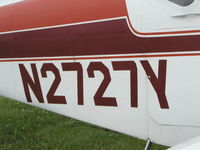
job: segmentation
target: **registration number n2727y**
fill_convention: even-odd
[[[53,73],[54,79],[46,95],[47,103],[52,104],[67,104],[66,96],[62,95],[56,95],[57,90],[62,81],[61,72],[77,72],[77,89],[73,89],[77,91],[77,105],[84,105],[84,98],[86,93],[84,93],[84,86],[85,82],[83,76],[85,71],[87,78],[95,78],[95,72],[99,72],[103,75],[103,79],[95,94],[93,96],[95,106],[104,106],[117,107],[118,105],[117,99],[114,95],[111,97],[105,97],[104,95],[109,85],[113,81],[110,73],[110,69],[115,72],[124,71],[130,71],[130,107],[137,108],[138,106],[138,68],[137,64],[133,61],[112,61],[111,64],[112,68],[108,68],[103,62],[97,61],[95,62],[90,62],[88,66],[87,65],[87,70],[83,70],[82,63],[78,62],[61,63],[61,68],[59,68],[53,63],[43,63],[41,67],[39,67],[34,63],[30,63],[31,71],[29,71],[24,64],[19,64],[19,68],[21,76],[25,94],[26,96],[27,102],[32,103],[32,100],[30,92],[31,89],[39,103],[45,103],[44,98],[41,81],[43,79],[48,79],[48,73]],[[140,63],[146,74],[153,88],[156,93],[159,104],[161,109],[169,109],[168,101],[165,92],[166,82],[167,60],[158,60],[158,72],[155,72],[150,64],[148,60],[141,60]]]

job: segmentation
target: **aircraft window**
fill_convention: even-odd
[[[170,1],[181,6],[187,6],[194,2],[194,0],[168,0]]]

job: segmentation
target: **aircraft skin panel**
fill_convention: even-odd
[[[166,95],[169,108],[161,108],[162,106],[158,97],[152,97],[150,93],[156,94],[156,90],[148,79],[148,75],[145,73],[145,69],[142,65],[142,61],[148,61],[156,75],[159,73],[159,62],[165,60],[167,63],[167,82],[168,83],[175,80],[170,78],[168,73],[173,66],[169,65],[175,63],[174,59],[169,57],[159,58],[135,58],[126,58],[126,56],[128,55],[121,55],[125,58],[106,59],[99,59],[94,57],[93,59],[81,59],[75,60],[77,57],[73,57],[74,60],[59,60],[53,61],[50,60],[38,61],[33,60],[31,61],[7,62],[1,63],[1,68],[11,65],[14,73],[14,81],[9,78],[1,78],[1,90],[1,95],[21,101],[21,102],[26,103],[64,115],[107,128],[133,136],[143,139],[150,137],[153,142],[170,146],[188,139],[192,137],[198,136],[199,124],[196,122],[196,127],[192,126],[192,121],[197,121],[199,117],[198,114],[192,114],[191,120],[184,122],[185,121],[184,117],[191,116],[192,112],[188,112],[182,109],[183,113],[177,114],[173,104],[182,106],[180,102],[173,99],[174,92],[167,92],[170,90],[167,83],[166,88]],[[95,96],[101,84],[107,73],[103,76],[101,69],[94,71],[94,77],[89,76],[89,69],[92,64],[98,64],[100,63],[107,68],[108,67],[111,80],[103,95],[103,97],[109,98],[115,98],[116,106],[115,103],[101,105],[95,102]],[[130,70],[126,69],[118,70],[114,69],[115,62],[131,63],[135,64],[138,79],[137,92],[138,98],[134,98],[132,102],[131,96],[134,96],[134,86],[132,84],[132,91],[130,91],[131,82]],[[66,64],[74,65],[78,63],[81,64],[83,71],[83,103],[79,102],[80,90],[78,93],[78,86],[79,88],[77,70],[70,70],[63,69]],[[48,94],[54,81],[60,75],[60,81],[53,96],[59,96],[54,98],[56,104],[51,103]],[[5,86],[9,81],[8,87],[14,82],[15,84],[14,91],[8,89],[6,94]],[[30,76],[30,78],[27,90],[23,84],[23,80],[27,79],[26,75]],[[50,66],[46,77],[42,75],[45,67],[49,65]],[[36,86],[30,86],[30,80],[40,85],[41,89]],[[184,94],[180,99],[184,102],[190,94]],[[41,91],[43,102],[40,97],[36,97],[36,91]],[[24,74],[24,71],[20,71],[20,67],[24,65],[24,69],[29,74]],[[58,97],[64,97],[64,104],[58,104],[61,103]],[[9,74],[10,70],[6,71],[1,75],[5,76]],[[26,97],[27,91],[30,91],[30,99]],[[193,99],[194,102],[197,106],[198,100]],[[132,79],[133,81],[136,74],[134,73]],[[187,90],[187,87],[181,87],[186,90]],[[181,57],[177,57],[176,59],[181,59]],[[184,68],[188,68],[186,64]],[[137,99],[137,103],[133,102]],[[187,112],[187,115],[183,114]],[[190,59],[192,60],[193,55]]]
[[[15,80],[17,87],[15,89],[16,99],[24,103],[26,103],[52,111],[63,115],[87,122],[110,129],[130,135],[143,139],[148,138],[148,126],[146,99],[146,95],[142,94],[145,92],[144,73],[140,76],[141,80],[140,86],[144,91],[139,91],[140,102],[139,100],[136,104],[132,101],[130,87],[130,72],[128,69],[124,71],[111,70],[113,62],[121,62],[121,59],[117,60],[108,59],[108,60],[95,59],[93,60],[69,61],[46,61],[34,62],[36,61],[28,62],[17,62],[13,63],[15,70]],[[31,78],[38,75],[41,91],[42,98],[38,99],[35,93],[40,90],[39,88],[29,88],[29,90],[24,89],[23,81],[26,77],[23,73],[19,71],[20,65],[24,66]],[[76,70],[67,70],[63,71],[63,67],[66,65],[76,65],[77,63],[81,64],[83,71],[83,89],[78,90],[79,83],[78,82],[78,74]],[[89,77],[89,69],[92,64],[100,64],[109,70],[109,72],[94,71],[94,77]],[[100,89],[103,80],[105,80],[110,74],[111,80],[102,96],[95,96]],[[54,99],[49,97],[48,94],[52,88],[53,82],[57,79],[60,74],[61,79],[57,88],[54,94]],[[59,70],[56,75],[50,71],[47,72],[47,78],[43,77],[44,69],[48,65]],[[33,75],[31,64],[35,65],[37,71],[37,75]],[[28,102],[26,95],[27,91],[29,91],[31,102]],[[83,99],[80,103],[80,90],[83,90]],[[123,88],[128,90],[121,91],[122,87]],[[98,103],[104,100],[104,103]],[[50,101],[54,100],[54,102]]]
[[[198,136],[200,123],[199,118],[199,73],[198,69],[200,53],[199,37],[199,25],[192,26],[197,16],[192,15],[187,16],[187,21],[182,18],[176,19],[172,17],[178,15],[177,10],[167,9],[169,6],[155,0],[148,6],[149,2],[141,0],[112,0],[108,1],[102,0],[88,0],[84,1],[62,0],[58,2],[43,0],[26,0],[15,4],[0,7],[0,66],[1,70],[0,87],[0,95],[7,97],[70,117],[143,139],[150,138],[153,142],[170,146],[193,137]],[[159,8],[172,12],[168,15]],[[157,23],[156,18],[160,18],[163,22]],[[157,10],[161,13],[156,16]]]
[[[1,96],[10,97],[10,98],[14,99],[16,98],[15,89],[15,83],[14,79],[13,64],[11,63],[2,63],[1,61],[0,65],[1,71],[0,86],[0,94]]]
[[[179,126],[161,125],[158,124],[151,120],[150,121],[150,136],[149,136],[152,141],[159,144],[165,144],[163,145],[173,146],[181,143],[185,141],[187,141],[195,137],[198,137],[199,135],[200,129],[199,127],[195,127]],[[172,133],[174,134],[171,134]]]
[[[198,137],[200,136],[196,137],[184,142],[173,147],[168,149],[169,150],[194,150],[199,148],[200,144],[200,137]]]
[[[168,125],[177,125],[184,126],[199,127],[200,123],[198,118],[200,117],[199,112],[199,101],[200,97],[199,93],[200,85],[200,79],[199,81],[200,72],[196,69],[199,65],[199,57],[174,57],[172,58],[168,58],[167,61],[166,85],[166,97],[167,97],[170,109],[167,111],[161,111],[157,105],[158,105],[154,100],[158,96],[153,91],[151,87],[152,86],[149,82],[147,89],[148,89],[148,99],[149,113],[154,121],[159,124]],[[154,66],[155,72],[157,68],[157,61],[151,61],[152,67]],[[193,108],[190,110],[188,109]]]
[[[124,0],[112,0],[108,1],[104,0],[89,0],[81,1],[75,0],[77,1],[71,0],[59,0],[59,2],[55,1],[43,0],[27,0],[11,5],[5,6],[0,8],[0,20],[2,20],[0,27],[0,32],[4,32],[11,31],[28,29],[35,28],[45,27],[58,25],[75,23],[96,20],[126,16],[127,12],[126,9],[126,5]]]
[[[185,35],[183,34],[192,35],[199,35],[200,31],[199,24],[197,23],[200,18],[198,14],[199,12],[200,4],[195,4],[194,9],[186,9],[181,10],[180,8],[173,7],[171,3],[160,0],[152,0],[148,1],[144,0],[110,0],[109,2],[104,0],[97,0],[95,1],[89,0],[82,2],[76,2],[72,0],[64,1],[66,0],[60,0],[58,4],[58,2],[43,0],[28,0],[30,1],[25,0],[12,5],[1,7],[0,12],[0,20],[2,20],[0,27],[0,32],[2,33],[9,32],[46,27],[61,25],[91,21],[96,20],[112,18],[121,17],[127,17],[129,24],[130,28],[135,35],[143,37],[167,36],[176,35]],[[181,16],[186,16],[188,21],[185,21],[184,17],[181,18]],[[158,25],[156,19],[160,19],[160,23]]]
[[[95,55],[116,54],[154,53],[158,53],[163,52],[163,56],[165,52],[170,52],[176,56],[175,52],[181,52],[196,51],[198,56],[200,47],[198,43],[200,37],[199,35],[187,36],[160,37],[154,37],[148,38],[140,37],[133,35],[129,28],[125,18],[118,18],[120,19],[109,20],[92,23],[88,23],[79,25],[75,25],[48,29],[31,31],[21,32],[6,34],[0,34],[0,46],[1,50],[0,55],[1,58],[12,58],[35,57],[43,57],[66,56]]]
[[[148,58],[144,57],[140,58],[125,58],[131,55],[120,55],[124,58],[97,58],[93,55],[93,59],[84,59],[86,56],[74,57],[69,61],[70,57],[62,58],[62,60],[43,60],[38,61],[33,59],[29,61],[1,62],[1,68],[6,68],[2,75],[0,87],[1,90],[0,95],[15,99],[21,102],[29,104],[55,112],[63,115],[94,124],[143,139],[151,138],[153,142],[170,146],[189,139],[198,135],[199,131],[198,114],[198,99],[188,99],[188,96],[193,97],[198,97],[198,92],[195,94],[186,92],[192,87],[187,86],[190,82],[186,82],[185,86],[173,82],[187,81],[187,76],[182,76],[170,75],[175,70],[179,71],[181,68],[177,66],[177,62],[193,62],[193,64],[197,64],[194,60],[193,56],[188,56],[186,60],[182,57],[171,57],[155,58],[157,57]],[[159,67],[162,63],[166,63],[166,79],[159,81],[164,84],[166,81],[166,89],[163,93],[167,99],[168,106],[162,104],[163,98],[157,95],[158,89],[152,84],[149,76],[145,71],[144,62],[148,62],[156,77],[160,72]],[[102,104],[98,104],[98,99],[96,95],[99,90],[102,83],[110,74],[111,81],[105,88],[102,96],[99,96],[102,101],[101,97],[107,98],[108,103]],[[51,99],[48,94],[52,92],[52,85],[60,76],[60,81],[57,85],[53,94],[53,104]],[[90,71],[92,64],[101,65],[94,70],[94,77],[91,76]],[[117,68],[121,62],[128,66],[131,64],[135,71],[130,68]],[[70,69],[69,66],[78,66],[82,68],[83,74],[78,74],[79,70],[75,67]],[[189,102],[194,111],[186,111],[188,105],[183,104]],[[180,98],[173,97],[175,91],[180,93]],[[169,86],[170,82],[175,83],[171,86],[177,86],[175,90]],[[106,73],[100,69],[106,67],[109,71]],[[184,68],[190,67],[190,71],[192,71],[191,65],[187,63]],[[83,77],[83,88],[81,88],[80,78]],[[46,71],[46,76],[44,76],[44,68],[48,68]],[[198,82],[191,84],[198,86]],[[9,74],[12,68],[13,74]],[[80,98],[83,93],[81,102]],[[137,83],[135,79],[137,75]],[[33,87],[32,81],[35,83]],[[27,76],[30,77],[27,81]],[[180,92],[178,90],[185,90]],[[81,95],[81,89],[83,92]],[[131,70],[133,74],[131,75]]]

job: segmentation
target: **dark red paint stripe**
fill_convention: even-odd
[[[41,30],[23,32],[0,35],[0,58],[14,58],[37,57],[64,56],[96,55],[117,54],[129,54],[144,53],[167,52],[173,52],[196,51],[200,50],[200,45],[199,43],[200,39],[200,35],[186,36],[162,37],[154,37],[144,38],[135,36],[130,30],[125,19],[117,20],[103,22],[69,26],[64,27]]]

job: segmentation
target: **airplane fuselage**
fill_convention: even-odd
[[[170,146],[199,135],[200,127],[199,115],[200,111],[200,96],[199,92],[200,86],[199,76],[200,54],[200,17],[196,14],[200,5],[195,2],[191,3],[192,8],[184,9],[170,1],[156,0],[88,0],[76,2],[72,0],[49,1],[44,0],[27,0],[0,7],[0,71],[1,75],[0,82],[0,95],[7,97],[80,120],[143,139],[149,138],[154,142]]]

